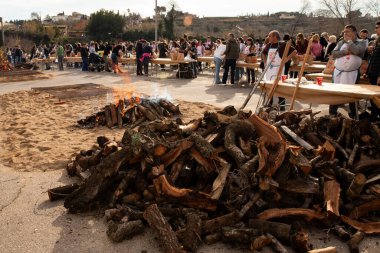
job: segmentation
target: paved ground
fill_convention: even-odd
[[[17,172],[0,164],[0,252],[132,252],[140,252],[144,249],[148,252],[160,252],[151,232],[148,228],[144,234],[131,240],[116,244],[112,243],[105,234],[106,227],[100,213],[95,213],[83,215],[74,215],[68,214],[62,205],[62,201],[48,202],[46,191],[50,188],[72,182],[67,176],[64,169],[60,170],[44,172],[39,171],[31,172]],[[84,73],[75,69],[67,71],[59,72],[51,72],[53,78],[46,80],[38,80],[26,82],[0,83],[0,94],[21,90],[28,90],[33,87],[42,87],[86,83],[92,82],[113,87],[125,87],[125,80],[131,81],[136,86],[136,92],[152,95],[167,94],[176,99],[197,102],[207,103],[222,107],[229,105],[240,107],[248,92],[249,88],[233,88],[229,86],[216,86],[212,84],[212,74],[204,74],[193,80],[181,80],[173,78],[167,78],[169,74],[161,74],[157,77],[144,77],[138,78],[134,75],[126,79],[111,73]],[[312,232],[312,242],[315,247],[323,247],[334,244],[338,247],[338,252],[348,252],[346,245],[341,243],[333,237],[327,237],[325,231]],[[204,246],[199,252],[249,252],[231,248],[223,244],[218,244],[211,246]],[[377,238],[373,237],[362,244],[362,248],[368,248],[368,252],[377,252]],[[259,95],[255,95],[246,108],[255,109]],[[317,107],[325,111],[327,107]]]

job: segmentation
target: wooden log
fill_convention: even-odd
[[[121,129],[123,125],[123,121],[122,116],[123,118],[124,103],[122,99],[120,99],[117,106],[117,124],[119,129]]]
[[[324,139],[329,141],[334,147],[335,149],[339,150],[342,155],[343,155],[346,160],[348,160],[349,157],[345,149],[331,137],[325,134],[320,133],[320,136],[324,138]]]
[[[263,233],[269,233],[283,242],[288,242],[290,238],[291,230],[291,226],[287,224],[283,223],[267,221],[266,220],[254,219],[250,219],[248,225],[249,227],[253,228],[258,229]]]
[[[336,225],[337,226],[334,226],[331,230],[340,238],[344,241],[348,241],[351,237],[351,235],[344,227]]]
[[[205,139],[200,135],[196,133],[192,133],[189,138],[190,141],[194,143],[194,147],[202,154],[202,156],[208,159],[213,159],[217,158],[218,154],[216,149]]]
[[[289,153],[289,161],[298,168],[303,171],[305,175],[308,175],[310,172],[312,168],[310,161],[301,153],[299,149],[294,149],[296,148],[289,147],[290,152]]]
[[[319,194],[319,184],[309,179],[297,178],[295,179],[290,179],[279,185],[279,188],[286,191],[291,192],[303,194]]]
[[[350,199],[355,199],[359,197],[362,190],[365,185],[366,179],[365,175],[360,173],[359,173],[357,174],[356,174],[349,187],[346,191],[346,197]]]
[[[324,185],[324,200],[326,207],[326,208],[328,215],[335,215],[335,217],[340,217],[339,208],[340,189],[340,185],[337,181],[333,180],[329,180],[331,181],[326,181]]]
[[[246,203],[240,211],[239,214],[239,215],[242,219],[245,215],[253,206],[260,198],[262,194],[262,192],[261,190],[255,193],[255,194],[250,196],[250,200]]]
[[[158,238],[159,245],[161,249],[164,253],[178,253],[185,252],[182,247],[179,243],[175,233],[170,225],[159,210],[156,204],[151,204],[144,212],[144,217],[145,219],[156,234]]]
[[[118,123],[117,114],[117,109],[115,105],[116,104],[110,104],[109,107],[111,112],[111,116],[113,124],[113,126],[117,124]]]
[[[351,183],[355,176],[355,174],[348,170],[343,168],[336,165],[335,166],[331,166],[331,167],[334,171],[337,179],[341,179],[342,180],[346,183]]]
[[[349,168],[353,168],[356,156],[357,156],[357,153],[359,148],[359,144],[357,143],[355,143],[352,151],[350,154],[348,161],[348,166]]]
[[[374,185],[372,185],[368,186],[369,189],[372,194],[378,197],[380,197],[380,185],[378,184]]]
[[[189,123],[185,125],[180,125],[179,128],[182,132],[184,134],[190,134],[197,130],[201,124],[202,123],[202,119],[196,119],[194,120],[193,120]]]
[[[213,219],[209,220],[203,222],[202,229],[202,234],[211,234],[215,233],[221,229],[222,227],[235,225],[234,224],[240,219],[239,213],[235,211],[225,215],[217,217]]]
[[[276,237],[275,237],[269,233],[267,233],[264,235],[271,239],[273,246],[276,251],[280,253],[288,253],[288,250],[281,244],[282,243],[278,241]]]
[[[222,235],[221,232],[216,232],[218,233],[209,234],[204,237],[204,242],[209,245],[213,244],[221,240],[222,239]]]
[[[145,116],[147,120],[152,121],[156,120],[157,118],[154,113],[147,108],[139,104],[137,104],[137,109],[138,107],[139,112],[141,112],[141,114]]]
[[[336,253],[338,252],[336,248],[336,247],[331,246],[329,247],[317,249],[309,250],[308,253]]]
[[[263,145],[260,146],[265,146],[267,151],[269,150],[272,151],[267,153],[267,156],[262,158],[260,154],[260,156],[258,173],[264,175],[271,177],[277,170],[280,166],[284,160],[286,153],[286,143],[283,137],[278,131],[278,129],[270,125],[255,115],[253,115],[248,119],[255,127],[256,133],[257,131],[258,136],[265,137]],[[265,153],[266,151],[264,150],[260,153]]]
[[[135,155],[132,149],[121,149],[121,150],[114,152],[104,159],[96,167],[94,171],[85,183],[78,189],[68,196],[66,197],[64,205],[69,211],[74,213],[84,211],[88,209],[91,202],[104,190],[104,186],[110,181],[110,177],[116,174],[120,166],[123,162],[133,158]]]
[[[214,199],[218,200],[220,197],[224,188],[228,174],[230,170],[231,165],[224,160],[220,158],[219,160],[220,168],[218,175],[215,179],[213,183],[211,192],[210,194],[212,199]]]
[[[48,191],[49,200],[52,201],[53,201],[65,198],[67,196],[80,187],[79,186],[79,185],[75,183],[74,183],[72,184],[71,184],[54,188],[48,190],[47,193]]]
[[[264,220],[268,220],[268,219],[284,217],[291,216],[303,216],[308,220],[317,219],[322,220],[326,218],[326,216],[322,214],[315,212],[314,210],[301,208],[290,208],[282,209],[274,208],[272,209],[268,209],[258,214],[258,218]]]
[[[224,141],[224,145],[229,155],[230,155],[234,158],[237,165],[239,167],[248,160],[250,160],[248,156],[244,155],[243,151],[236,145],[238,143],[238,139],[240,136],[247,139],[253,137],[255,133],[255,129],[252,123],[248,121],[240,121],[242,120],[231,123],[227,127],[225,133]]]
[[[167,100],[161,99],[159,101],[159,105],[174,115],[181,115],[180,108],[179,110],[179,105],[175,106],[174,104]]]
[[[109,128],[113,127],[114,124],[113,123],[111,112],[111,108],[108,104],[104,109],[105,113],[106,124]]]
[[[165,167],[167,167],[174,162],[175,162],[178,157],[186,150],[192,147],[193,145],[194,144],[186,139],[185,139],[181,141],[180,141],[176,147],[172,149],[161,157],[161,160]]]
[[[353,210],[350,212],[349,217],[353,219],[358,219],[366,215],[370,212],[375,211],[380,211],[380,199],[375,199],[373,200],[358,206],[355,206]]]
[[[296,252],[307,252],[310,248],[309,240],[309,236],[307,232],[303,229],[297,231],[295,235],[292,237],[291,241],[292,247],[295,251]]]
[[[272,244],[272,239],[269,237],[265,235],[261,235],[261,236],[254,238],[253,242],[252,240],[250,246],[250,250],[254,252],[257,250],[260,250],[266,246]]]
[[[286,126],[283,125],[280,127],[282,131],[283,131],[288,135],[296,142],[303,147],[308,151],[310,151],[314,149],[314,147],[300,137],[290,129]]]
[[[215,211],[217,207],[217,201],[211,198],[208,194],[191,190],[192,189],[177,188],[171,185],[167,180],[165,175],[161,175],[153,180],[157,193],[177,201],[186,206],[203,210],[211,211]]]
[[[117,222],[110,221],[110,223],[106,233],[111,240],[115,242],[120,242],[126,239],[129,239],[136,235],[141,233],[144,229],[144,226],[141,220],[137,220],[133,221],[123,222],[119,224],[115,223]]]
[[[247,245],[251,243],[253,238],[260,236],[261,234],[260,230],[251,228],[235,228],[226,226],[222,228],[222,239],[224,242],[240,244],[244,244]]]
[[[182,244],[186,250],[188,250],[192,252],[197,252],[197,250],[202,241],[201,242],[202,224],[201,217],[194,213],[189,213],[186,217],[187,222],[186,223],[185,230],[183,234],[183,239],[181,240]]]
[[[380,222],[367,222],[365,223],[354,220],[346,216],[342,215],[341,216],[341,220],[345,223],[355,228],[356,229],[361,231],[367,234],[371,234],[376,233],[376,234],[380,233]]]
[[[353,172],[356,173],[368,173],[372,171],[373,170],[378,170],[380,166],[380,159],[372,159],[374,160],[370,160],[360,161],[356,164]]]
[[[348,243],[349,248],[351,253],[359,253],[359,246],[360,242],[364,239],[365,235],[366,234],[360,231],[357,231],[351,238],[349,242]]]
[[[173,164],[171,169],[169,177],[171,181],[171,182],[175,183],[184,165],[186,155],[182,155],[177,159],[176,160]]]
[[[322,146],[323,144],[319,137],[317,133],[313,132],[309,133],[304,133],[304,137],[308,143],[315,147]]]
[[[191,148],[190,151],[190,156],[196,161],[204,168],[207,175],[208,175],[215,171],[215,165],[213,164],[211,159],[208,159],[204,157],[203,156],[197,149],[193,148]],[[205,174],[204,176],[206,176]]]

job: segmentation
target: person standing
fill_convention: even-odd
[[[286,48],[286,42],[280,42],[280,35],[278,31],[274,30],[269,33],[268,38],[268,42],[263,50],[262,54],[262,58],[266,67],[267,64],[271,64],[266,73],[264,79],[268,81],[275,80],[279,71],[281,63],[283,57],[286,57],[285,62],[291,61],[289,60],[296,55],[297,51],[292,47],[289,48],[288,56],[284,56],[285,46]],[[285,110],[285,98],[279,97],[279,102],[280,110]],[[285,68],[283,68],[281,75],[285,74]],[[272,104],[272,101],[269,103]]]
[[[222,81],[223,84],[226,84],[229,70],[231,69],[230,74],[230,76],[231,84],[234,85],[235,79],[235,74],[236,62],[239,57],[239,54],[240,50],[239,45],[237,42],[233,33],[229,33],[229,37],[226,45],[226,49],[223,55],[225,56],[225,66]]]
[[[246,46],[244,52],[244,53],[246,56],[247,57],[252,57],[256,55],[256,49],[253,43],[253,40],[250,36],[246,41]],[[247,82],[249,86],[255,82],[255,71],[254,69],[246,68],[247,78]]]
[[[64,49],[60,42],[58,42],[56,53],[57,53],[58,65],[60,71],[63,71],[64,70],[63,66],[63,62],[65,50]]]
[[[109,55],[111,54],[112,50],[112,45],[107,42],[105,43],[105,47],[104,51],[103,56],[102,56],[105,63],[105,71],[110,72],[111,72],[110,64],[110,60]]]
[[[142,53],[143,53],[141,58],[140,59],[140,60],[142,63],[144,71],[145,76],[147,76],[149,75],[148,70],[149,72],[149,63],[151,58],[153,54],[153,50],[149,42],[146,42],[144,46],[143,47]]]
[[[376,22],[375,30],[376,29],[377,38],[374,46],[370,48],[371,54],[370,52],[369,64],[366,75],[369,78],[370,84],[375,85],[380,85],[380,20]],[[372,105],[371,114],[371,120],[376,121],[374,120],[379,120],[380,113],[380,109],[372,100],[371,103],[371,107]]]
[[[137,75],[143,75],[142,70],[142,62],[140,60],[143,54],[143,47],[142,40],[138,40],[135,47],[136,53],[136,62],[137,66],[136,69]]]
[[[214,79],[215,79],[214,83],[217,84],[221,84],[220,76],[219,76],[221,65],[223,61],[224,57],[224,53],[226,49],[225,41],[223,44],[222,41],[219,39],[217,39],[216,42],[214,54],[214,58],[213,58],[215,66],[215,75]]]
[[[336,48],[332,51],[332,55],[335,60],[333,76],[333,82],[340,84],[357,84],[359,80],[360,76],[360,68],[364,54],[366,49],[365,42],[357,38],[357,30],[355,26],[351,25],[345,25],[343,33],[343,39],[338,42]],[[349,103],[350,112],[349,116],[354,119],[357,115],[355,102]],[[339,105],[330,105],[329,113],[336,116]]]
[[[80,52],[82,60],[82,71],[88,71],[88,55],[89,57],[87,43],[83,43],[80,49]]]
[[[50,64],[50,52],[49,47],[45,44],[43,48],[43,53],[45,61],[46,59],[45,65],[46,63],[46,70],[50,70],[51,69]]]

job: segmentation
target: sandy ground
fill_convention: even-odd
[[[59,100],[45,92],[32,92],[31,87],[44,87],[92,82],[109,86],[121,90],[125,85],[127,78],[105,73],[85,73],[75,70],[60,72],[52,72],[52,79],[26,82],[5,83],[0,86],[0,135],[0,196],[0,238],[1,252],[113,252],[117,251],[130,252],[160,252],[151,230],[147,229],[144,234],[127,241],[117,244],[112,243],[106,236],[106,227],[100,212],[81,215],[68,214],[60,201],[49,203],[46,192],[50,188],[73,182],[67,175],[64,169],[72,154],[82,149],[89,149],[99,135],[103,135],[120,140],[123,130],[101,127],[90,130],[77,128],[75,124],[78,119],[97,111],[114,99],[109,95],[81,98],[68,98],[61,104]],[[204,74],[193,80],[180,80],[161,76],[137,79],[133,75],[128,77],[130,82],[134,84],[134,91],[143,94],[168,96],[176,99],[184,116],[185,121],[202,116],[204,111],[231,105],[240,106],[249,91],[247,88],[235,88],[212,85],[211,75]],[[313,231],[311,241],[314,247],[324,247],[334,245],[338,246],[338,252],[348,252],[348,247],[331,236],[327,236],[327,231]],[[248,252],[222,244],[202,247],[199,252]],[[372,237],[364,242],[361,247],[369,252],[376,252],[378,237]],[[255,94],[246,108],[254,109],[259,96]],[[326,110],[326,107],[318,107],[317,110]],[[262,252],[271,252],[269,249]]]

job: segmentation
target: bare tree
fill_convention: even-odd
[[[321,0],[321,4],[322,6],[330,11],[334,17],[336,17],[343,26],[348,23],[352,23],[353,16],[349,14],[353,13],[356,9],[355,9],[359,1],[360,0]]]
[[[379,19],[380,17],[380,0],[368,0],[365,5],[368,11],[368,13],[372,14],[375,17]]]
[[[301,0],[302,4],[298,14],[297,20],[296,18],[294,25],[293,23],[291,35],[293,36],[295,31],[297,27],[301,21],[302,19],[310,9],[311,7],[310,1],[308,0]]]
[[[30,18],[32,20],[42,21],[41,20],[41,19],[40,15],[36,12],[32,12]]]

